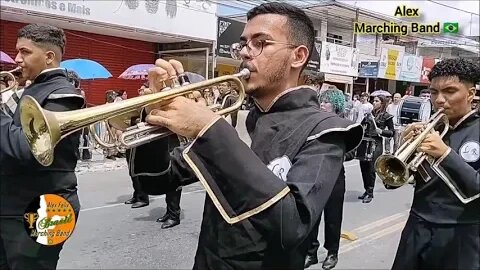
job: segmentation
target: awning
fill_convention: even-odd
[[[325,82],[346,83],[344,84],[353,84],[353,77],[341,75],[326,73],[325,74]]]

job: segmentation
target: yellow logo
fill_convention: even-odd
[[[56,245],[64,242],[72,235],[76,222],[76,218],[74,210],[70,203],[61,196],[53,194],[45,194],[34,199],[27,208],[24,215],[24,226],[29,236],[35,241],[43,245]]]

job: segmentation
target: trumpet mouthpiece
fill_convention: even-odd
[[[247,68],[242,69],[239,73],[239,77],[241,77],[245,79],[248,79],[250,77],[250,73],[251,73],[249,69]]]

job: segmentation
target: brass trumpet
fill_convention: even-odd
[[[421,152],[414,154],[427,135],[435,131],[439,124],[443,124],[443,132],[439,135],[443,138],[449,129],[449,122],[446,114],[442,112],[445,110],[441,108],[430,118],[422,132],[417,137],[408,139],[410,140],[404,142],[394,154],[395,155],[387,154],[382,155],[375,161],[375,170],[385,184],[395,187],[399,187],[407,183],[412,181],[413,177],[412,172],[416,172],[418,168],[428,156],[425,153]]]
[[[0,74],[0,80],[4,80],[5,77],[10,77],[13,82],[14,82],[13,85],[0,90],[0,94],[1,94],[10,90],[16,91],[17,87],[16,83],[16,79],[14,74],[20,72],[22,68],[19,66],[20,67],[16,67],[16,68],[9,71],[1,71]],[[0,99],[1,101],[1,97]]]
[[[68,135],[83,128],[100,121],[105,121],[123,114],[134,111],[159,102],[167,101],[179,96],[185,96],[191,94],[196,91],[210,87],[217,84],[229,81],[235,84],[239,90],[239,97],[236,102],[230,107],[215,112],[220,115],[224,115],[232,113],[240,108],[245,97],[245,89],[240,78],[247,78],[250,74],[249,69],[243,69],[239,73],[232,75],[228,75],[171,89],[171,90],[133,98],[114,103],[109,103],[98,106],[66,112],[53,112],[42,109],[35,99],[29,96],[25,96],[20,103],[21,124],[32,153],[39,163],[44,166],[48,166],[52,164],[54,157],[54,148],[59,141]],[[144,127],[139,127],[130,133],[136,139],[128,141],[136,146],[135,140],[142,140],[143,143],[172,134],[168,129],[148,125]]]

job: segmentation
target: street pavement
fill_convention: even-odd
[[[74,234],[67,242],[62,251],[58,267],[60,269],[192,269],[197,244],[205,196],[205,192],[199,183],[184,187],[181,202],[182,212],[180,225],[163,231],[155,220],[165,214],[165,206],[164,196],[152,196],[149,207],[134,209],[122,202],[130,198],[133,190],[127,169],[121,166],[120,162],[127,163],[123,158],[116,161],[109,161],[102,165],[89,165],[96,171],[90,172],[88,170],[79,172],[79,192],[82,208]],[[401,231],[406,220],[412,197],[413,188],[409,185],[393,191],[388,191],[378,181],[374,200],[369,204],[364,204],[356,198],[363,192],[358,161],[345,162],[347,189],[345,196],[343,230],[354,233],[358,238],[355,242],[342,239],[338,265],[335,269],[387,269],[391,267]],[[323,222],[320,228],[319,240],[323,244]],[[322,247],[319,252],[319,259],[323,260],[325,252]],[[321,263],[310,268],[321,269]],[[100,171],[101,166],[109,171]]]
[[[160,229],[161,224],[154,221],[165,213],[165,203],[164,196],[151,196],[149,207],[133,209],[123,203],[131,197],[133,190],[125,159],[105,160],[100,152],[94,152],[92,161],[79,163],[77,167],[79,194],[82,207],[74,233],[65,245],[60,255],[58,269],[192,269],[197,245],[205,197],[205,192],[199,182],[183,188],[181,203],[181,225],[168,229]],[[401,231],[407,218],[412,199],[413,189],[410,185],[394,190],[386,190],[377,179],[373,202],[364,205],[357,197],[363,193],[363,185],[358,161],[345,162],[346,176],[346,189],[342,230],[350,232],[359,238],[354,241],[342,239],[337,269],[390,269],[394,258]],[[246,115],[240,115],[239,120],[240,126],[238,130],[241,137],[248,144],[245,127],[241,125]],[[323,261],[326,255],[324,248],[319,249],[319,260]],[[324,226],[322,221],[319,236],[321,246],[323,243],[323,230]],[[320,263],[308,269],[322,269]]]

